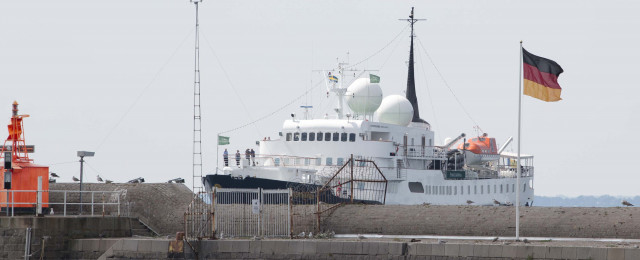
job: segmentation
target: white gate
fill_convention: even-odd
[[[218,238],[233,237],[250,237],[254,236],[271,237],[290,237],[291,229],[291,206],[290,202],[291,194],[291,190],[276,190],[250,189],[218,188],[214,188],[212,196],[214,209],[214,214],[215,232]]]

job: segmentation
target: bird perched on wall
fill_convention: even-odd
[[[107,180],[109,179],[105,180],[105,183],[108,184],[113,183],[113,181],[111,180]]]
[[[501,203],[495,199],[493,199],[493,203],[499,206],[500,204],[501,206]]]
[[[56,178],[61,177],[55,173],[51,172],[50,175],[51,177]]]
[[[634,205],[625,200],[624,201],[623,199],[622,204],[628,207],[630,206],[634,206]]]
[[[73,175],[72,180],[75,182],[79,182],[80,180],[74,176]]]
[[[474,203],[474,201],[468,200],[465,202],[469,205]]]
[[[104,182],[102,178],[98,175],[97,176],[97,181],[100,182]]]

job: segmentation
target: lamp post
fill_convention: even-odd
[[[83,206],[82,195],[83,174],[83,172],[84,157],[93,157],[95,153],[96,152],[82,151],[78,151],[77,154],[78,157],[80,157],[80,185],[79,189],[80,193],[80,215],[82,215]]]

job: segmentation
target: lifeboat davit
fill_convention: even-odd
[[[466,164],[469,165],[479,165],[483,164],[487,162],[499,160],[499,156],[495,138],[491,138],[484,134],[483,136],[469,139],[467,142],[460,144],[458,147],[459,150],[464,151]]]

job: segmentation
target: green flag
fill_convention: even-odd
[[[376,75],[372,74],[370,74],[370,83],[379,83],[380,81],[380,77]]]
[[[218,136],[218,137],[218,145],[227,145],[231,143],[229,141],[230,137],[220,136]]]

